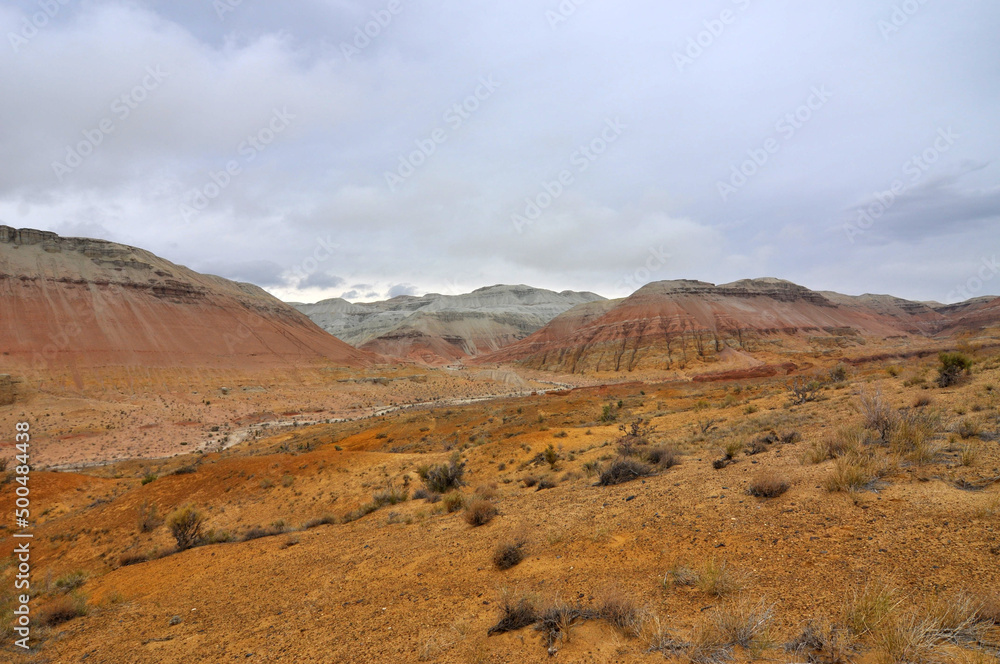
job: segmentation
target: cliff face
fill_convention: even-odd
[[[804,347],[829,348],[865,343],[864,338],[946,334],[958,322],[924,304],[883,296],[845,296],[834,293],[819,293],[786,281],[768,278],[741,281],[720,285],[684,280],[650,283],[623,300],[580,306],[566,312],[529,337],[476,360],[483,363],[516,362],[534,368],[569,372],[683,368],[688,362],[738,353],[745,355],[783,338]],[[966,328],[1000,323],[999,308],[980,304],[971,311],[963,307],[961,323]]]
[[[77,366],[124,365],[159,367],[248,367],[289,366],[303,361],[365,366],[377,358],[329,336],[299,312],[255,286],[197,273],[137,248],[101,240],[63,237],[49,232],[0,226],[0,344],[2,364],[43,366],[72,364]]]
[[[306,314],[326,330],[344,340],[372,352],[410,359],[430,364],[448,363],[496,350],[526,337],[560,314],[580,303],[603,300],[600,296],[587,292],[564,291],[560,293],[521,285],[499,285],[477,289],[470,293],[454,296],[430,294],[419,297],[401,296],[382,302],[353,304],[341,299],[326,300],[315,304],[295,304],[296,308]]]

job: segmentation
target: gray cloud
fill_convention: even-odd
[[[559,4],[520,0],[469,5],[450,0],[432,7],[407,3],[366,45],[353,40],[386,2],[305,0],[294,7],[245,1],[220,17],[211,3],[193,0],[68,3],[26,43],[0,45],[0,217],[14,225],[95,234],[147,248],[176,262],[256,282],[287,299],[380,297],[403,283],[416,292],[454,292],[502,282],[621,295],[645,280],[686,277],[718,282],[769,274],[845,292],[882,291],[922,299],[944,299],[996,244],[1000,140],[996,127],[1000,80],[994,42],[1000,27],[1000,7],[968,1],[925,4],[897,30],[885,30],[894,2],[856,0],[769,4],[739,0],[708,4],[642,0],[583,4],[564,21],[551,22]],[[898,178],[908,187],[881,217],[852,242],[842,226]],[[0,6],[0,35],[19,34],[38,6],[27,1]],[[907,165],[930,150],[944,127],[959,136],[911,181]],[[511,217],[551,198],[531,225],[518,233]],[[724,201],[718,190],[742,168],[753,173]],[[600,142],[602,129],[617,119],[624,127],[614,141]],[[407,174],[392,192],[385,173]],[[829,98],[816,104],[816,89],[828,90]],[[724,8],[734,19],[717,27]]]

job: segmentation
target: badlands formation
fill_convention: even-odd
[[[251,285],[201,275],[137,248],[0,226],[0,441],[7,472],[0,477],[0,512],[15,511],[15,424],[31,424],[31,652],[13,647],[15,565],[0,567],[0,662],[122,664],[252,662],[638,662],[997,663],[1000,629],[1000,300],[986,297],[955,305],[819,292],[772,278],[715,285],[692,281],[653,282],[623,300],[499,285],[461,296],[428,295],[360,306],[336,300],[293,308]],[[13,547],[15,529],[0,523],[0,546]]]

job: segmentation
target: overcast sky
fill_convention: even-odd
[[[700,2],[657,0],[352,1],[178,0],[148,1],[27,0],[0,4],[0,223],[134,244],[197,270],[257,283],[286,300],[313,301],[327,297],[367,300],[403,293],[457,293],[500,282],[623,296],[649,280],[688,278],[720,283],[746,277],[779,276],[813,288],[951,301],[1000,292],[996,255],[1000,226],[1000,4],[978,0],[715,0]]]

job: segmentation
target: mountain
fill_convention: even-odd
[[[747,367],[761,364],[753,355],[763,349],[819,350],[865,344],[868,337],[888,338],[947,334],[956,324],[965,329],[976,329],[1000,322],[1000,300],[989,299],[964,306],[929,305],[880,295],[851,296],[817,292],[781,279],[766,278],[742,280],[721,285],[685,280],[651,282],[625,299],[575,307],[558,317],[532,335],[498,351],[475,359],[477,363],[520,363],[528,367],[569,372],[598,371],[630,371],[638,369],[682,369],[692,362],[724,359]]]
[[[196,367],[251,368],[290,366],[308,362],[367,367],[380,359],[328,335],[305,316],[258,287],[192,271],[137,248],[97,239],[59,237],[56,233],[0,226],[0,361],[3,365],[66,366],[130,365],[152,367]]]
[[[347,342],[372,352],[434,364],[448,363],[496,350],[526,337],[560,314],[579,304],[604,300],[594,293],[569,291],[557,292],[520,285],[497,285],[478,289],[470,293],[452,296],[437,294],[420,296],[401,296],[379,302],[354,304],[338,298],[311,304],[292,303],[296,308],[330,333]]]

